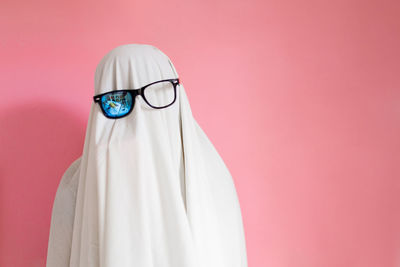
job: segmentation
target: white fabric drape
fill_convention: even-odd
[[[73,162],[60,181],[53,206],[47,256],[47,267],[247,267],[246,247],[240,207],[235,187],[230,173],[215,148],[194,118],[182,82],[177,88],[177,101],[166,109],[154,109],[148,106],[140,96],[136,97],[133,111],[127,116],[118,120],[105,118],[98,105],[92,102],[82,156]],[[177,71],[169,58],[156,47],[144,44],[126,44],[112,49],[100,60],[95,73],[95,94],[119,89],[138,88],[154,81],[178,77]]]

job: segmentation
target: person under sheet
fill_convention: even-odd
[[[213,145],[193,116],[184,87],[172,62],[164,53],[154,46],[145,44],[125,44],[112,49],[101,60],[95,69],[94,86],[95,92],[89,115],[82,155],[72,163],[61,178],[53,203],[48,244],[46,267],[247,267],[246,245],[241,212],[237,194],[231,174]]]

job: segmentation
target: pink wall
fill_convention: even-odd
[[[93,88],[94,70],[102,56],[117,45],[129,43],[146,43],[154,45],[166,53],[174,63],[184,84],[195,116],[225,161],[234,178],[242,208],[250,267],[399,267],[400,261],[400,6],[398,1],[381,0],[297,1],[293,0],[257,1],[92,1],[5,1],[0,4],[0,80],[1,84],[0,141],[0,267],[44,267],[45,262],[52,204],[59,181],[70,163],[81,154]]]

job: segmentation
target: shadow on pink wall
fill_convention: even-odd
[[[13,109],[3,110],[0,117],[0,145],[1,149],[0,182],[0,240],[0,266],[27,266],[34,267],[45,266],[44,260],[47,253],[47,244],[52,206],[48,204],[53,202],[58,184],[64,172],[76,157],[80,157],[83,147],[85,128],[84,120],[65,108],[60,104],[39,101],[16,105]]]

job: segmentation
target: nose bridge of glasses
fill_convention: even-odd
[[[136,98],[136,96],[141,94],[142,89],[124,89],[131,94],[132,98],[132,99]]]

